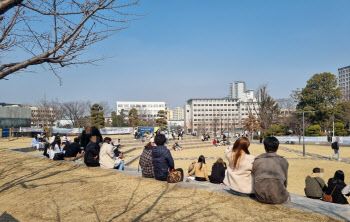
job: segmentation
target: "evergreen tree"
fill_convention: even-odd
[[[334,108],[338,103],[340,99],[341,95],[341,91],[337,86],[337,81],[336,76],[330,73],[326,72],[324,73],[316,74],[311,77],[307,82],[306,87],[298,94],[296,96],[299,102],[296,109],[307,111],[315,111],[315,113],[308,115],[311,122],[315,125],[320,125],[324,129],[329,128],[329,122],[330,116],[335,114],[335,110]]]
[[[138,126],[139,118],[137,109],[133,108],[129,111],[128,117],[128,121],[130,126],[132,127],[136,127]]]
[[[165,130],[167,125],[167,123],[166,114],[164,110],[159,110],[158,113],[158,117],[159,117],[156,121],[157,126],[159,126],[161,130]]]
[[[105,121],[103,107],[96,103],[93,106],[92,104],[90,115],[91,113],[90,122],[91,122],[91,126],[94,126],[98,128],[103,128],[105,124]]]

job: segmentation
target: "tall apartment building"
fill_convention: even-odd
[[[249,100],[253,100],[254,98],[254,90],[246,90],[246,83],[243,81],[236,81],[232,83],[230,83],[229,94],[229,98],[242,100],[244,101]]]
[[[338,71],[338,84],[341,90],[343,100],[350,100],[350,66],[345,66],[347,67],[339,68]]]
[[[250,115],[258,116],[258,103],[254,95],[254,90],[246,90],[246,83],[242,81],[236,81],[230,84],[229,95],[227,98],[199,98],[189,99],[185,108],[185,125],[188,133],[192,133],[196,131],[200,133],[211,132],[222,132],[227,133],[235,131],[237,133],[242,133],[243,129],[242,122]]]
[[[175,107],[172,111],[172,115],[173,115],[171,119],[172,120],[184,120],[184,109],[183,109],[179,107]]]
[[[166,103],[164,102],[144,102],[124,101],[117,101],[116,104],[117,115],[120,115],[121,111],[124,110],[124,114],[127,116],[129,112],[132,108],[136,108],[138,111],[138,113],[142,120],[147,121],[155,120],[157,117],[158,111],[161,110],[165,111],[166,107]]]

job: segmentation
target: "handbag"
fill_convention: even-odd
[[[180,171],[176,171],[174,170],[170,172],[169,168],[168,171],[169,173],[167,177],[167,182],[170,183],[176,183],[181,182],[182,176]]]
[[[331,194],[329,195],[326,194],[326,192],[323,196],[322,200],[328,202],[332,202],[330,203],[334,202],[332,200],[332,195],[334,192],[336,188],[336,186],[335,186]]]
[[[55,153],[54,158],[53,156],[53,160],[64,160],[64,153],[58,152],[60,153]]]

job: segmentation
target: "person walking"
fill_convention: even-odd
[[[334,152],[330,157],[331,160],[337,153],[338,157],[338,161],[342,160],[341,159],[340,157],[339,146],[339,142],[336,141],[332,143],[331,146],[334,151]]]

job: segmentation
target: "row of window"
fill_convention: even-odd
[[[220,122],[222,121],[219,119],[194,119],[194,122],[198,122],[209,121],[220,121]],[[225,118],[221,120],[223,121],[238,121],[238,119],[236,118],[233,120],[229,118],[230,119]],[[243,117],[242,120],[244,119]]]
[[[213,112],[218,111],[240,111],[237,109],[194,109],[194,113],[195,112],[199,111],[198,112],[202,111],[202,112],[206,111],[206,112],[210,111],[208,112],[215,111]],[[248,111],[248,108],[244,109],[241,109],[241,111]]]
[[[193,106],[240,106],[237,104],[193,104]]]
[[[195,117],[200,116],[239,116],[239,114],[194,114]],[[243,114],[241,115],[250,115],[247,113]]]
[[[151,108],[163,108],[166,106],[161,104],[160,105],[156,104],[141,104],[143,105],[139,104],[118,104],[118,107],[121,108],[137,108],[135,107],[140,108],[148,108],[146,107]]]

